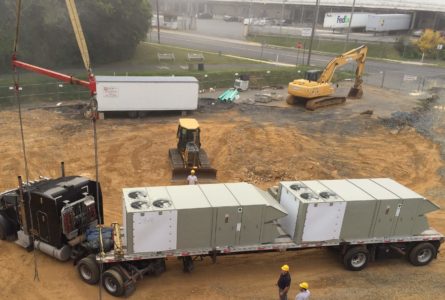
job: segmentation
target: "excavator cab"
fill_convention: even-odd
[[[305,79],[309,81],[318,81],[319,77],[320,78],[322,71],[320,70],[307,70],[305,74]]]
[[[177,148],[169,149],[169,156],[172,169],[172,180],[185,180],[185,179],[192,169],[195,170],[196,174],[201,182],[206,179],[215,180],[217,170],[212,168],[206,153],[201,147],[200,136],[200,128],[196,119],[186,118],[180,118],[177,133]]]

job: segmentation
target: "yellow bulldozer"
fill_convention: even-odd
[[[177,133],[177,148],[173,148],[169,149],[169,156],[172,169],[172,180],[176,181],[181,179],[185,181],[187,176],[191,170],[195,170],[198,180],[215,180],[216,176],[217,170],[211,167],[208,157],[204,149],[201,148],[200,133],[200,128],[196,119],[188,118],[180,118]]]
[[[298,79],[289,83],[288,88],[288,96],[285,101],[289,104],[294,104],[301,101],[306,102],[305,107],[310,110],[314,110],[321,107],[344,103],[347,98],[357,99],[361,98],[363,94],[362,83],[362,75],[364,71],[366,57],[368,48],[365,44],[360,47],[353,49],[338,56],[331,60],[322,72],[317,70],[307,71],[305,79]],[[354,86],[351,88],[347,97],[334,95],[335,91],[335,87],[331,82],[335,71],[337,67],[342,66],[352,61],[356,61],[357,65],[355,73],[355,79]]]

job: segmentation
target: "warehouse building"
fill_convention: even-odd
[[[298,24],[311,24],[314,17],[315,7],[316,0],[185,0],[164,0],[159,2],[159,9],[162,11],[167,11],[181,15],[185,13],[190,14],[209,13],[215,15],[228,15],[243,18],[253,17],[258,18],[284,19],[291,23]],[[411,29],[418,29],[431,28],[437,30],[445,30],[445,2],[441,0],[417,1],[419,0],[355,0],[355,13],[361,12],[383,14],[403,14],[407,13],[412,15],[411,22]],[[346,12],[350,11],[354,0],[324,0],[320,2],[320,7],[318,19],[318,24],[323,24],[323,20],[326,13],[333,12]],[[156,1],[152,0],[153,7],[156,8]]]

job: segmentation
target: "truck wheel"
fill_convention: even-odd
[[[409,255],[409,259],[412,265],[417,266],[421,266],[426,265],[431,262],[432,259],[436,257],[437,251],[435,247],[430,243],[426,242],[417,245],[410,251]]]
[[[122,276],[118,270],[111,268],[103,273],[103,286],[108,293],[114,296],[118,297],[123,296],[125,292],[124,285],[124,281],[122,277]]]
[[[13,230],[11,223],[4,216],[0,214],[0,240],[6,240],[7,237],[12,234],[12,228]]]
[[[100,278],[100,273],[99,266],[96,261],[94,255],[90,255],[90,256],[85,257],[78,262],[77,265],[77,269],[80,276],[83,281],[92,285],[97,284]]]
[[[366,248],[360,247],[354,247],[352,248],[348,249],[343,258],[343,263],[345,267],[349,270],[354,271],[359,271],[365,268],[367,265],[369,261],[369,252]]]

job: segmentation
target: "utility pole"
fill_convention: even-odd
[[[280,25],[280,29],[279,30],[281,36],[282,30],[282,25],[284,17],[284,8],[285,2],[288,0],[282,0],[281,13]]]
[[[316,0],[315,15],[312,26],[311,38],[310,39],[309,50],[308,54],[307,65],[310,65],[311,54],[312,50],[313,39],[315,34],[315,29],[317,22],[319,11],[319,0]]]
[[[355,4],[356,0],[353,0],[352,8],[351,10],[351,14],[349,22],[348,27],[346,38],[345,44],[344,47],[344,51],[346,51],[348,45],[350,32],[351,26],[352,21],[355,7]]]
[[[158,40],[158,44],[162,43],[160,41],[160,24],[159,9],[159,5],[158,0],[156,0],[156,4],[157,20],[157,30]]]

